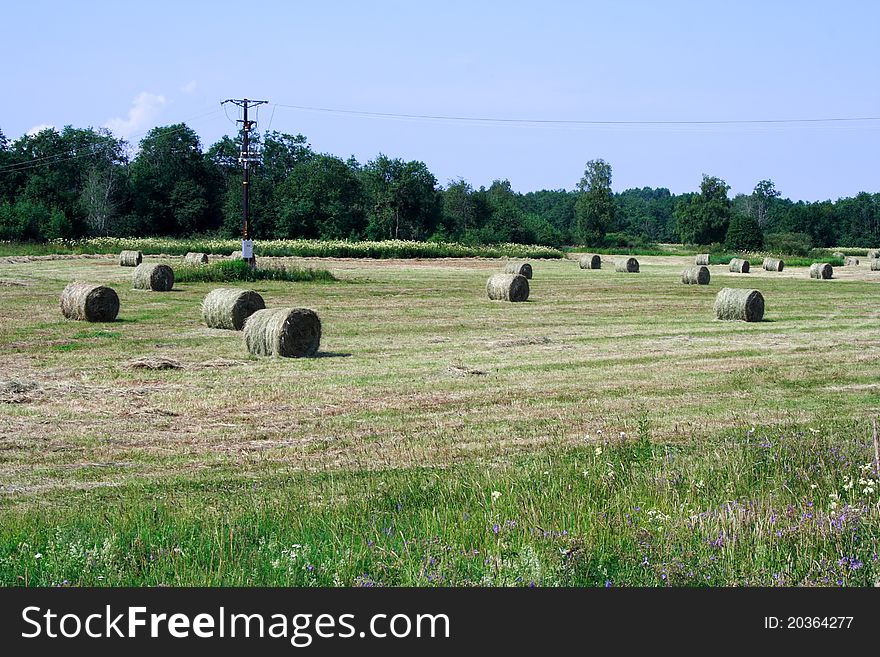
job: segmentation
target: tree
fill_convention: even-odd
[[[209,160],[202,154],[200,141],[195,132],[184,124],[153,128],[140,143],[140,151],[130,167],[134,211],[145,221],[150,233],[171,235],[188,234],[216,227],[218,223],[216,213],[219,191],[219,178],[209,165]]]
[[[675,207],[676,225],[679,237],[683,242],[693,244],[707,244],[720,242],[725,238],[730,221],[730,202],[727,196],[729,186],[719,178],[703,174],[699,194],[682,199]]]
[[[575,206],[575,237],[584,245],[599,244],[613,225],[616,208],[613,193],[611,189],[612,171],[611,165],[602,159],[587,161],[584,174],[577,186],[579,194]]]
[[[761,248],[763,244],[763,234],[760,226],[755,218],[749,214],[738,213],[734,213],[728,228],[725,240],[725,245],[727,249],[739,252],[744,251],[757,250]]]
[[[399,158],[391,159],[381,153],[375,160],[368,162],[361,172],[369,201],[368,237],[375,239],[424,239],[432,234],[438,226],[441,211],[440,198],[436,188],[436,179],[423,162],[415,161],[405,162]]]
[[[749,199],[749,205],[750,213],[756,221],[761,230],[765,229],[769,220],[770,214],[770,210],[775,200],[782,195],[777,191],[772,180],[761,180],[755,187]]]

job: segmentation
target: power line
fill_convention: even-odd
[[[378,118],[412,120],[428,120],[485,123],[530,125],[611,126],[685,126],[738,125],[760,125],[842,123],[880,121],[880,116],[768,119],[728,119],[706,120],[616,120],[509,118],[478,116],[440,115],[382,112],[284,104],[279,103],[275,106],[295,110],[360,116],[371,118]]]

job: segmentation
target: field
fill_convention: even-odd
[[[397,260],[277,258],[289,266],[329,268],[338,281],[248,283],[272,306],[306,306],[320,314],[324,330],[318,358],[281,360],[248,358],[240,334],[203,327],[198,304],[214,283],[181,283],[168,293],[135,292],[113,256],[73,256],[55,259],[0,257],[0,584],[95,585],[873,585],[879,578],[880,505],[870,424],[880,409],[878,273],[859,267],[836,267],[833,281],[810,280],[804,267],[739,275],[713,265],[710,286],[684,286],[677,279],[691,257],[640,257],[641,274],[616,274],[607,255],[600,271],[582,271],[571,259],[537,260],[528,303],[492,303],[485,298],[485,281],[504,261],[474,258]],[[119,321],[103,325],[66,321],[58,311],[58,294],[74,279],[108,283],[120,293]],[[767,299],[765,321],[753,324],[713,320],[712,300],[721,286],[758,288]],[[174,358],[183,368],[156,370],[131,367],[135,358]]]

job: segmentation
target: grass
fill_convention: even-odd
[[[842,268],[831,281],[810,280],[804,267],[739,275],[713,264],[710,286],[683,286],[677,280],[691,257],[645,257],[637,274],[582,270],[568,259],[536,263],[528,304],[493,303],[485,299],[484,282],[502,261],[299,261],[360,285],[260,280],[253,285],[270,307],[293,303],[315,309],[324,325],[320,358],[284,361],[247,357],[239,333],[204,328],[198,306],[213,284],[187,281],[168,294],[131,291],[130,272],[109,258],[0,263],[4,310],[0,318],[0,427],[0,584],[75,584],[530,585],[871,585],[880,578],[876,558],[880,509],[867,426],[880,409],[876,369],[880,348],[876,288],[880,275],[864,265]],[[60,290],[73,278],[111,284],[120,295],[120,321],[106,327],[63,320],[56,306]],[[766,322],[752,324],[714,321],[713,298],[722,286],[755,286],[767,298]],[[126,361],[149,354],[173,357],[185,370],[128,370]]]
[[[180,283],[199,282],[251,282],[267,280],[288,282],[319,281],[333,281],[337,280],[330,271],[325,269],[305,268],[283,265],[252,268],[243,260],[224,260],[200,266],[182,266],[175,269],[175,281]]]
[[[447,242],[422,242],[399,240],[354,242],[338,240],[258,240],[255,245],[256,256],[299,257],[369,258],[465,258],[478,257],[497,258],[501,257],[522,258],[564,258],[562,251],[549,247],[517,244],[469,245]],[[240,240],[230,239],[124,238],[91,238],[75,240],[53,240],[47,243],[0,242],[0,256],[66,254],[117,254],[123,250],[138,250],[150,255],[185,255],[188,251],[227,255],[242,248]]]

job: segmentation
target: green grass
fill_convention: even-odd
[[[362,258],[465,258],[476,257],[547,258],[556,259],[564,257],[562,251],[549,247],[516,244],[470,245],[447,242],[421,242],[400,240],[352,242],[339,240],[256,240],[255,245],[256,256]],[[227,255],[242,248],[240,240],[230,239],[142,238],[92,238],[75,240],[55,240],[45,243],[0,242],[0,256],[64,254],[109,254],[127,250],[139,250],[146,254],[184,255],[189,252]]]
[[[492,303],[485,298],[485,282],[504,260],[391,261],[345,260],[319,263],[346,285],[259,279],[250,284],[271,307],[305,306],[320,314],[323,330],[320,358],[283,360],[249,357],[238,332],[207,329],[201,321],[199,305],[214,283],[192,281],[166,294],[131,290],[131,271],[109,258],[0,262],[4,311],[0,316],[0,526],[0,584],[74,584],[537,585],[871,585],[880,578],[875,555],[880,525],[876,477],[864,469],[872,457],[868,427],[880,410],[876,368],[880,347],[876,290],[880,275],[864,265],[841,268],[830,281],[811,280],[802,266],[738,276],[714,264],[709,286],[683,286],[678,279],[691,256],[644,257],[639,275],[581,269],[571,260],[536,261],[528,304]],[[65,321],[58,310],[58,295],[70,279],[110,284],[121,297],[120,321],[108,326]],[[756,287],[766,296],[766,321],[754,324],[714,321],[711,305],[719,288]],[[133,358],[162,355],[180,361],[185,369],[138,370],[125,365]]]
[[[251,282],[267,280],[288,282],[317,281],[323,281],[328,282],[337,280],[330,271],[324,269],[306,268],[284,265],[262,266],[252,269],[244,260],[224,260],[200,266],[182,266],[175,269],[175,282]]]

